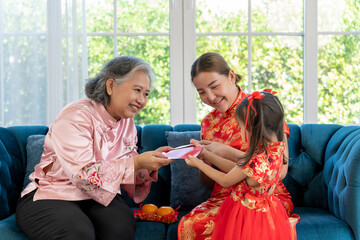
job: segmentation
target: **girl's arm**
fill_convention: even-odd
[[[195,157],[193,157],[189,156],[189,158],[185,160],[188,165],[196,167],[203,172],[209,177],[214,180],[219,184],[224,187],[228,187],[232,186],[245,179],[247,176],[242,169],[235,164],[231,170],[227,173],[226,174],[222,172],[217,170],[205,163],[201,160]],[[232,161],[226,160],[230,162]]]
[[[214,153],[219,156],[225,158],[234,162],[235,162],[239,161],[237,159],[245,153],[241,151],[225,144],[224,144],[217,142],[208,140],[204,140],[198,141],[194,139],[191,139],[191,143],[196,145],[197,146],[201,145],[207,150]],[[200,170],[199,169],[199,174],[200,178],[205,185],[211,188],[212,188],[214,184],[214,180],[210,178],[204,173]],[[204,157],[199,156],[204,162],[205,163],[211,166],[213,166],[213,165],[209,160]]]
[[[236,162],[230,160],[217,155],[211,152],[206,150],[206,148],[203,148],[202,152],[201,157],[215,166],[222,171],[226,172],[226,173],[233,169],[236,165]],[[207,175],[209,174],[204,173]]]

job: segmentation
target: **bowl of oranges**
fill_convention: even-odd
[[[176,222],[179,213],[177,211],[179,207],[174,210],[172,207],[168,206],[164,206],[158,207],[154,204],[140,204],[140,209],[134,209],[134,214],[135,218],[139,218],[142,220],[155,221],[159,222],[168,223],[168,224]]]

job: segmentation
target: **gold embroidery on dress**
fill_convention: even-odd
[[[257,171],[264,173],[265,173],[265,172],[270,170],[269,167],[269,165],[267,163],[263,162],[261,164],[255,167]]]
[[[273,184],[269,190],[268,193],[270,195],[272,195],[275,189],[276,185],[277,184]]]
[[[243,206],[244,206],[250,209],[256,209],[255,202],[246,198],[244,198],[241,202]]]
[[[233,199],[234,202],[235,200],[235,202],[241,199],[240,198],[236,193],[237,192],[233,191],[232,190],[231,195]]]
[[[215,221],[211,220],[205,224],[205,231],[201,234],[204,235],[210,235],[212,233],[214,226],[214,222]]]
[[[184,240],[191,240],[195,238],[196,237],[196,233],[193,228],[193,221],[192,221],[188,219],[184,219],[183,222],[184,229],[183,227],[183,233],[181,235],[181,239]]]
[[[208,213],[210,214],[208,215],[215,216],[216,215],[219,209],[219,206],[215,206],[217,207],[212,207]]]
[[[259,204],[264,205],[264,203],[262,202],[258,202],[258,201],[246,198],[244,198],[241,202],[243,206],[244,206],[250,209],[255,209],[255,211],[260,212],[266,212],[266,206],[260,207]]]
[[[274,170],[269,172],[269,180],[273,180],[277,175],[277,170],[276,169]]]

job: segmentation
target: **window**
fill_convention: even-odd
[[[26,1],[26,4],[21,1],[0,1],[0,7],[1,11],[0,16],[0,125],[13,125],[45,123],[47,119],[46,105],[47,95],[47,49],[46,20],[46,0]]]
[[[360,122],[360,20],[360,2],[355,0],[345,0],[341,1],[329,0],[318,0],[318,57],[318,82],[318,121],[321,123],[330,123],[334,122],[343,124]]]
[[[165,124],[170,123],[170,51],[169,18],[169,0],[152,0],[154,1],[140,0],[136,1],[132,0],[112,1],[114,0],[93,0],[85,2],[86,8],[86,21],[87,43],[89,70],[89,75],[92,76],[98,72],[106,61],[117,55],[133,55],[141,58],[148,62],[153,68],[156,75],[155,87],[152,91],[147,105],[139,114],[135,116],[135,123],[140,124],[160,123]]]
[[[150,63],[156,74],[156,82],[146,108],[135,117],[136,124],[158,123],[163,124],[196,123],[210,110],[200,102],[190,79],[190,66],[197,57],[207,51],[220,52],[235,71],[243,77],[241,88],[247,92],[265,88],[272,88],[277,91],[286,111],[286,120],[290,123],[327,123],[360,124],[360,73],[359,69],[360,55],[359,39],[360,31],[360,5],[358,0],[303,0],[237,0],[153,0],[87,0],[79,1],[65,0],[57,1],[35,0],[0,0],[0,126],[39,124],[49,125],[61,109],[68,103],[85,97],[84,90],[86,79],[94,77],[106,61],[119,54],[135,55]]]
[[[250,92],[267,88],[275,89],[285,108],[288,122],[297,123],[302,122],[303,118],[303,26],[303,3],[297,0],[275,1],[271,0],[259,1],[252,1],[244,0],[235,2],[230,0],[216,1],[198,0],[196,8],[196,42],[197,56],[204,52],[213,51],[221,53],[235,71],[243,77],[241,88],[245,91]],[[198,121],[203,117],[204,113],[200,111],[198,115]],[[198,105],[202,105],[198,98]]]

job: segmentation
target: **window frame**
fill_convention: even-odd
[[[196,53],[196,44],[195,40],[197,36],[248,36],[248,74],[247,91],[251,92],[252,79],[251,68],[252,60],[251,47],[251,38],[254,36],[268,35],[279,36],[302,36],[304,43],[304,70],[303,95],[304,99],[303,104],[303,123],[318,123],[318,100],[317,93],[318,85],[317,54],[318,50],[317,43],[317,1],[309,0],[304,0],[304,32],[295,33],[273,32],[264,32],[260,33],[256,32],[252,32],[251,23],[251,0],[248,0],[248,33],[196,33],[196,16],[195,1],[191,0],[184,0],[186,5],[192,9],[184,8],[188,14],[185,26],[190,26],[184,29],[184,38],[188,37],[186,48],[191,50],[195,49],[195,51],[184,50],[186,57],[185,56],[184,66],[190,66],[195,59]],[[195,111],[195,115],[193,110],[194,104],[190,102],[185,103],[188,122],[196,122],[196,109]],[[184,92],[190,92],[194,91],[194,87],[184,84],[185,87]],[[191,96],[187,100],[197,101]],[[190,72],[189,69],[184,68],[184,70]],[[190,80],[183,79],[185,82]],[[192,37],[194,40],[190,41]],[[191,16],[192,13],[195,16]]]
[[[295,33],[274,32],[268,33],[262,33],[252,32],[251,25],[251,4],[252,0],[248,0],[248,33],[196,33],[196,0],[169,0],[169,32],[161,33],[118,33],[116,19],[116,0],[113,0],[114,6],[114,33],[86,33],[86,23],[83,27],[83,36],[85,43],[88,36],[109,36],[114,37],[114,55],[118,50],[117,41],[117,36],[168,36],[170,40],[170,125],[197,123],[196,92],[190,78],[190,68],[196,57],[196,37],[201,36],[248,36],[248,74],[247,91],[251,92],[251,37],[265,35],[288,36],[302,36],[304,45],[303,52],[303,123],[318,123],[318,77],[318,35],[360,35],[360,32],[324,32],[318,31],[318,0],[303,0],[304,22],[303,32]],[[47,74],[47,116],[46,125],[51,123],[64,106],[63,86],[62,47],[61,16],[61,1],[47,0],[47,29],[46,36],[48,41]],[[17,33],[3,33],[3,27],[0,21],[0,76],[2,80],[4,75],[3,60],[3,38]],[[0,118],[4,124],[4,99],[2,99],[0,107]],[[83,57],[83,72],[87,72],[87,58]],[[0,92],[5,91],[3,79],[0,83]],[[82,4],[84,13],[86,0],[82,0],[79,4]],[[69,99],[75,99],[80,97],[75,95]],[[86,19],[85,13],[83,18],[84,24]]]

